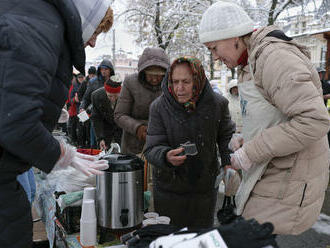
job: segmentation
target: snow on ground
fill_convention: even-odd
[[[312,227],[316,232],[328,235],[330,235],[330,216],[328,216],[324,214],[321,213],[318,219],[318,220]]]

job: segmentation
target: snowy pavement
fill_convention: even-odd
[[[301,234],[296,236],[286,235],[279,235],[277,238],[278,243],[280,248],[330,248],[330,217],[322,212],[317,221],[312,228]],[[224,185],[220,183],[218,202],[217,200],[217,205],[216,209],[218,210],[221,206],[223,198],[224,190]],[[325,201],[324,211],[325,210],[330,207],[329,204],[330,201]],[[219,224],[215,215],[215,225]]]
[[[313,226],[312,228],[301,234],[296,236],[290,236],[282,235],[278,236],[277,240],[280,248],[330,248],[330,216],[324,215],[326,214],[321,214],[317,222]]]

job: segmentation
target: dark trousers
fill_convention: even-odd
[[[71,116],[69,117],[68,126],[68,132],[69,136],[71,139],[73,143],[77,143],[78,139],[78,128],[79,120],[77,116]]]
[[[90,126],[90,148],[96,149],[98,148],[97,146],[97,142],[95,132],[94,126],[92,121],[89,123],[91,123]]]
[[[78,125],[78,134],[77,132],[78,138],[78,146],[82,148],[89,148],[90,146],[90,122],[89,120],[84,122],[79,122]]]
[[[174,225],[179,227],[198,228],[209,228],[213,226],[216,201],[217,197],[217,190],[213,190],[204,194],[189,193],[185,194],[177,194],[173,192],[168,192],[157,189],[157,187],[154,183],[154,207],[156,212],[162,215],[170,217],[171,221],[170,223]]]
[[[22,186],[18,182],[16,178],[19,173],[12,170],[8,170],[11,166],[10,162],[4,162],[1,158],[0,167],[0,247],[3,248],[28,248],[32,247],[33,226],[32,224],[31,207],[26,194]]]
[[[57,125],[61,128],[62,132],[63,132],[67,135],[68,135],[67,124],[68,123],[61,123]]]

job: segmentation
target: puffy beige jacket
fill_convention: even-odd
[[[329,129],[329,115],[323,103],[321,84],[317,72],[310,61],[308,53],[305,48],[292,41],[286,41],[273,37],[267,37],[265,35],[278,28],[271,26],[258,30],[252,34],[248,46],[249,60],[252,66],[255,84],[266,99],[288,117],[288,121],[262,131],[259,135],[244,145],[244,149],[252,162],[257,165],[264,161],[271,160],[264,174],[255,186],[245,207],[243,214],[244,218],[255,218],[260,222],[272,222],[275,226],[275,234],[298,234],[310,228],[316,221],[319,216],[328,182],[329,172],[328,142],[326,136]],[[240,79],[247,77],[243,72]]]

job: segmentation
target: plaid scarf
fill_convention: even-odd
[[[204,88],[206,80],[205,72],[200,60],[194,57],[190,56],[186,56],[178,58],[172,63],[172,64],[170,68],[168,80],[168,87],[169,91],[177,101],[177,96],[175,95],[173,87],[172,74],[174,67],[180,64],[184,63],[188,63],[193,75],[193,95],[191,99],[182,105],[183,105],[187,112],[193,112],[196,108],[196,104]]]

